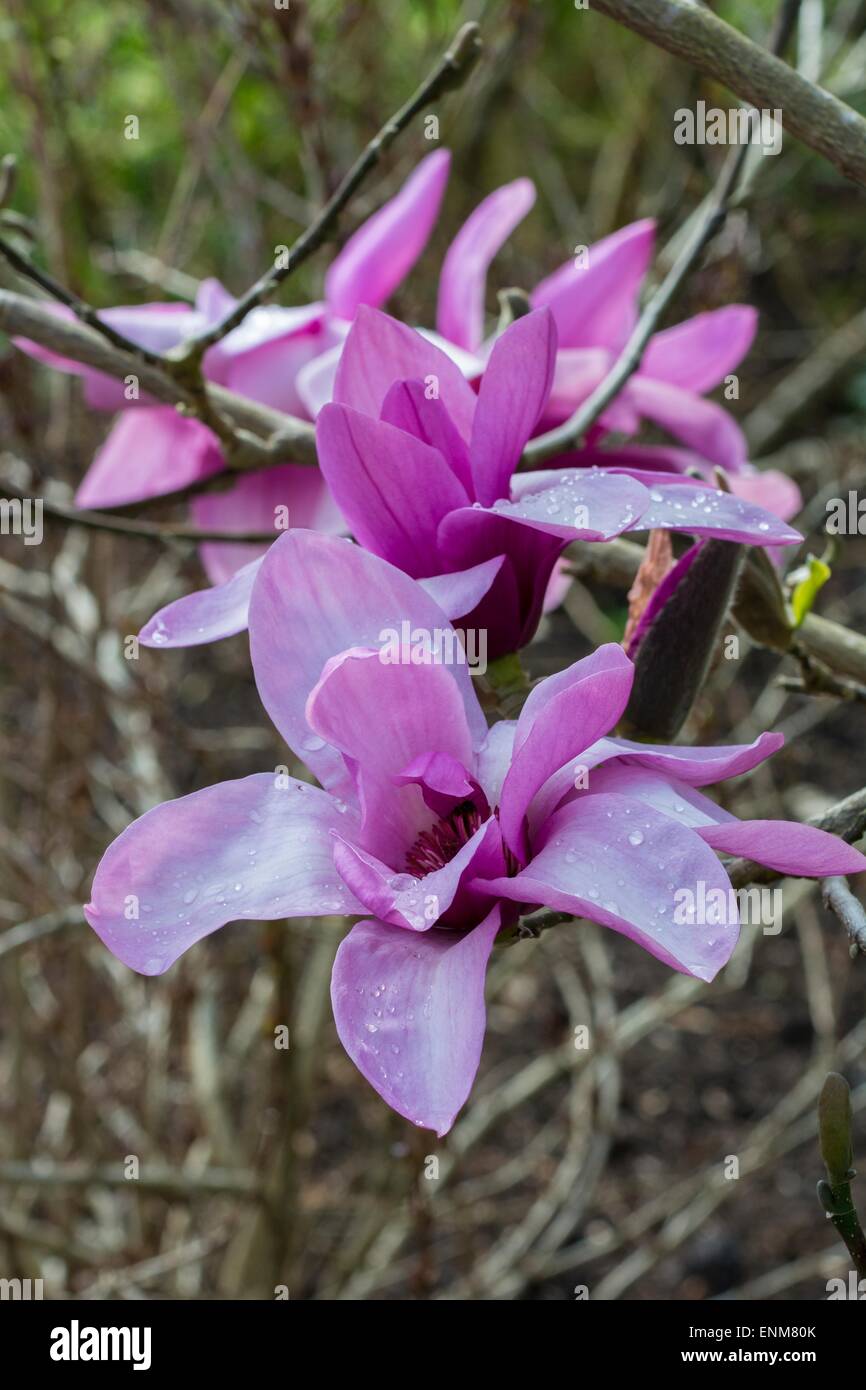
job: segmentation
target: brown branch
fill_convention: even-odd
[[[162,364],[155,366],[120,350],[86,325],[59,317],[41,302],[0,288],[0,332],[31,339],[49,349],[117,379],[135,375],[142,391],[165,404],[185,406],[192,415],[199,411],[195,391],[171,377]],[[235,426],[236,435],[243,448],[227,465],[227,471],[239,472],[268,466],[287,459],[306,464],[316,464],[314,425],[234,393],[210,381],[204,385],[205,397],[221,415]]]
[[[592,427],[638,369],[651,339],[704,249],[723,226],[747,160],[749,145],[745,143],[730,151],[695,228],[658,288],[645,306],[631,335],[611,369],[591,394],[563,424],[529,442],[519,463],[519,468],[531,468],[556,455],[578,447]],[[783,49],[789,37],[792,14],[797,8],[786,1],[779,11],[770,39],[770,48],[774,53]]]
[[[761,109],[782,110],[784,129],[828,161],[848,178],[866,187],[866,121],[858,112],[812,82],[716,16],[711,10],[687,0],[592,0],[592,7],[688,63],[708,77],[717,80],[742,99]]]
[[[197,544],[208,542],[270,544],[276,537],[276,531],[230,531],[214,529],[200,529],[182,524],[168,523],[154,523],[141,520],[134,521],[100,512],[81,509],[52,502],[44,498],[37,498],[0,478],[0,491],[5,495],[36,502],[48,516],[64,524],[126,537],[160,542],[175,541]]]
[[[162,360],[160,355],[134,342],[102,319],[93,307],[63,286],[46,271],[42,270],[26,255],[18,251],[0,236],[0,254],[18,274],[34,283],[52,298],[70,309],[84,323],[100,334],[117,349],[135,356],[152,365],[158,365]]]
[[[193,1175],[159,1164],[142,1164],[143,1170],[138,1178],[125,1178],[121,1164],[96,1166],[74,1163],[58,1163],[34,1159],[29,1161],[7,1160],[0,1162],[0,1185],[47,1187],[87,1187],[93,1185],[151,1193],[169,1197],[180,1197],[200,1195],[229,1195],[263,1201],[263,1195],[255,1175],[249,1172],[220,1168],[213,1168]]]
[[[866,954],[866,911],[860,901],[852,892],[845,878],[840,876],[826,878],[822,885],[822,896],[825,907],[832,911],[848,934],[851,955]]]

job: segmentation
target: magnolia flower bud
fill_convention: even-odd
[[[630,644],[628,653],[635,662],[635,680],[622,727],[629,736],[655,741],[666,741],[675,737],[685,721],[703,685],[712,660],[723,623],[727,615],[745,555],[745,547],[729,541],[706,540],[689,550],[659,585],[645,611]]]

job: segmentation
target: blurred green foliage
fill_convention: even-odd
[[[439,104],[440,140],[454,152],[454,171],[437,235],[394,307],[429,321],[435,297],[435,270],[447,241],[479,198],[501,183],[528,173],[539,188],[538,204],[497,259],[491,290],[508,283],[528,285],[572,255],[573,248],[641,215],[657,216],[663,236],[675,230],[708,189],[725,150],[673,145],[674,111],[701,96],[730,106],[731,96],[605,18],[563,0],[287,0],[133,0],[108,6],[93,0],[8,0],[0,20],[0,149],[18,154],[21,173],[13,207],[35,221],[38,258],[98,305],[182,291],[185,281],[148,282],[127,253],[141,251],[194,278],[215,274],[237,293],[269,263],[275,246],[290,241],[385,117],[413,90],[465,18],[480,20],[486,52],[467,89]],[[795,359],[816,328],[837,322],[866,291],[860,194],[809,152],[787,141],[781,158],[763,160],[751,195],[752,228],[735,221],[706,270],[691,279],[675,316],[744,298],[759,304],[778,341],[765,340],[763,369],[771,373]],[[852,57],[864,7],[857,0],[826,3],[823,57],[828,81],[842,74],[845,99],[861,107],[864,81]],[[343,238],[394,189],[431,145],[418,122],[351,206],[339,232]],[[770,0],[725,0],[715,8],[758,40],[766,38],[777,6]],[[285,303],[318,295],[327,251],[306,265],[282,294]],[[129,117],[137,118],[137,138],[127,138]]]

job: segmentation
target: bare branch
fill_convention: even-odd
[[[866,954],[866,911],[860,901],[852,892],[845,877],[835,876],[825,879],[822,885],[822,896],[825,907],[833,912],[847,932],[852,956],[859,954]]]
[[[34,283],[51,297],[68,308],[84,323],[100,334],[117,349],[131,354],[152,365],[158,365],[162,360],[160,355],[134,342],[118,331],[102,318],[94,308],[63,286],[48,273],[40,268],[26,255],[18,251],[0,236],[0,253],[18,274]]]
[[[214,529],[200,529],[182,524],[136,521],[99,512],[62,505],[39,497],[38,502],[47,515],[65,524],[135,539],[145,539],[158,542],[175,541],[197,544],[208,542],[270,544],[276,537],[276,531],[230,531]],[[31,499],[32,495],[0,478],[0,489],[7,495],[23,499]]]
[[[134,374],[144,392],[165,404],[185,406],[191,414],[199,413],[195,391],[171,377],[162,365],[154,366],[118,349],[89,327],[60,317],[44,304],[13,292],[0,289],[0,329],[11,336],[26,337],[49,349],[120,380]],[[226,463],[227,471],[241,472],[247,469],[265,467],[287,459],[306,464],[316,464],[315,426],[230,391],[208,381],[203,388],[206,400],[234,426],[243,450]]]
[[[472,21],[461,28],[450,47],[427,78],[401,109],[386,122],[345,176],[332,196],[314,220],[295,241],[283,261],[269,269],[241,298],[236,305],[220,323],[175,350],[173,355],[176,361],[200,361],[205,351],[243,321],[247,314],[271,295],[286,278],[332,235],[341,212],[389,147],[416,115],[442,94],[461,85],[480,57],[481,43],[478,25]]]
[[[825,158],[846,177],[866,187],[866,120],[857,112],[717,17],[712,11],[689,0],[592,0],[592,7],[723,84],[742,99],[761,109],[782,110],[784,129]]]
[[[595,423],[637,370],[652,337],[704,249],[722,227],[746,164],[750,145],[745,143],[731,150],[704,208],[698,210],[696,224],[661,284],[647,303],[628,341],[607,375],[567,421],[528,443],[519,466],[526,469],[578,446]],[[783,50],[789,36],[792,8],[787,2],[781,9],[769,39],[773,52]],[[760,54],[762,49],[752,44]]]

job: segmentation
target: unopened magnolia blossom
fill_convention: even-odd
[[[151,810],[119,836],[99,865],[86,915],[114,955],[143,974],[159,974],[196,942],[231,920],[343,914],[359,918],[339,948],[333,969],[332,1000],[338,1033],[350,1057],[390,1106],[415,1123],[445,1134],[471,1091],[485,1030],[484,979],[494,941],[522,913],[545,904],[623,933],[672,968],[708,981],[729,959],[738,935],[737,921],[684,921],[677,908],[686,893],[697,904],[727,893],[731,885],[716,852],[747,855],[783,873],[820,876],[857,872],[866,866],[860,852],[820,830],[781,821],[740,822],[697,788],[751,769],[781,745],[781,735],[763,734],[753,745],[723,748],[647,746],[613,736],[631,689],[633,666],[619,647],[607,646],[533,687],[518,719],[487,726],[466,666],[436,659],[449,621],[434,599],[401,569],[343,539],[294,530],[273,543],[253,584],[249,624],[253,668],[262,702],[291,749],[319,779],[320,788],[273,770],[210,787]],[[429,661],[383,659],[383,640],[404,626],[430,635]]]

